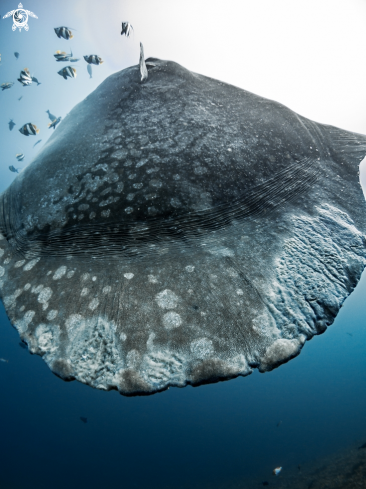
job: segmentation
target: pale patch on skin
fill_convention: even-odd
[[[19,332],[21,334],[25,332],[27,330],[28,326],[31,322],[35,314],[35,311],[30,310],[28,311],[27,311],[22,319],[15,322],[15,326]]]
[[[185,267],[185,270],[188,272],[193,272],[195,268],[194,266],[189,265]]]
[[[191,352],[195,354],[198,358],[203,358],[207,356],[213,352],[214,350],[213,346],[212,341],[207,339],[208,338],[202,338],[192,342],[190,346]]]
[[[103,294],[108,294],[112,290],[110,286],[105,286],[102,290]]]
[[[107,218],[109,217],[110,213],[110,209],[106,209],[108,210],[104,210],[101,212],[101,216]]]
[[[66,273],[67,267],[65,266],[60,266],[55,272],[53,276],[53,280],[57,280],[63,277]]]
[[[236,292],[237,295],[242,296],[244,293],[242,289],[237,289]]]
[[[32,284],[28,283],[24,286],[24,290],[26,291],[30,289],[31,285]]]
[[[83,274],[81,278],[82,278],[83,281],[85,281],[89,279],[90,275],[88,273],[84,273],[86,274]]]
[[[4,250],[0,248],[0,259],[4,254]]]
[[[164,326],[167,330],[171,330],[181,326],[182,322],[181,316],[173,311],[168,311],[163,317],[163,322]]]
[[[98,306],[99,304],[99,300],[96,298],[94,298],[89,304],[88,306],[90,310],[94,311]]]
[[[166,309],[173,309],[177,306],[179,299],[177,295],[169,289],[165,289],[165,290],[161,292],[156,295],[155,299],[160,307]]]
[[[20,307],[19,311],[22,312],[25,310],[25,306],[24,305]]]
[[[52,292],[51,288],[47,287],[44,288],[43,287],[39,294],[38,298],[38,302],[43,303],[41,304],[46,304],[46,302],[48,302],[51,297],[53,292]],[[47,304],[47,306],[46,309],[48,306]]]
[[[7,257],[4,261],[5,266],[6,265],[10,263],[11,259],[9,256],[8,259]]]
[[[66,276],[68,277],[66,278],[72,278],[73,274],[74,276],[75,271],[72,270],[68,272]]]
[[[148,275],[148,280],[149,282],[154,284],[158,283],[158,282],[157,278],[153,275]]]
[[[4,267],[0,266],[0,277],[2,277],[4,275],[5,271]]]
[[[127,339],[127,335],[125,333],[121,333],[120,336],[121,341],[125,341]]]
[[[131,280],[134,276],[134,274],[132,273],[125,273],[124,276],[126,279]]]
[[[58,311],[56,310],[52,310],[48,312],[47,319],[50,321],[54,320],[57,316],[58,315]]]
[[[125,211],[128,215],[129,214],[133,212],[133,208],[131,207],[127,207],[126,209],[125,207]]]
[[[26,261],[27,260],[19,260],[21,261],[17,261],[14,265],[14,268],[18,268],[22,266],[23,266]]]
[[[92,280],[94,283],[97,279],[97,277],[95,276],[94,277],[93,275]]]
[[[81,291],[80,295],[82,296],[86,296],[89,292],[89,289],[87,288],[83,288]]]
[[[39,262],[40,258],[37,258],[32,260],[27,264],[23,267],[24,272],[25,271],[29,271]]]
[[[96,213],[95,212],[91,212],[89,215],[90,220],[91,219],[94,219],[96,217]]]

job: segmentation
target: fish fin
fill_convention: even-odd
[[[39,129],[36,129],[36,134],[37,134],[41,131]]]
[[[74,37],[73,34],[70,34],[69,38],[72,39]]]
[[[105,61],[102,60],[100,60],[99,63],[101,64]]]

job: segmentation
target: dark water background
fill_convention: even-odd
[[[0,362],[0,489],[55,489],[176,488],[215,487],[216,483],[254,479],[260,482],[271,478],[271,472],[275,466],[283,466],[282,478],[286,478],[286,470],[322,457],[353,444],[366,442],[366,276],[365,272],[359,285],[346,301],[335,322],[325,333],[306,343],[299,357],[269,373],[263,374],[255,372],[248,377],[196,388],[172,388],[155,396],[126,398],[115,392],[105,392],[94,390],[77,382],[65,383],[53,375],[40,357],[31,355],[19,346],[18,333],[11,327],[2,306],[0,312],[0,357],[8,359],[8,363]],[[80,416],[87,417],[87,424],[81,421]]]
[[[65,383],[52,374],[41,358],[20,347],[18,334],[11,326],[0,301],[0,354],[8,363],[0,362],[0,489],[113,489],[117,488],[166,489],[211,488],[234,481],[254,480],[259,482],[269,480],[274,484],[271,472],[275,466],[283,466],[281,477],[286,478],[286,471],[366,440],[366,273],[342,309],[335,322],[325,334],[306,343],[300,356],[270,373],[260,374],[256,371],[249,377],[197,388],[172,389],[150,397],[124,398],[117,393],[96,391],[77,382]],[[75,56],[95,52],[104,56],[99,47],[104,32],[84,32],[81,24],[82,10],[72,8],[84,2],[52,2],[52,8],[46,8],[49,2],[35,0],[24,6],[39,15],[39,20],[31,19],[29,32],[11,32],[11,19],[0,20],[0,50],[2,54],[0,82],[15,81],[13,89],[0,93],[0,192],[6,189],[15,176],[7,170],[10,163],[16,165],[15,153],[25,152],[24,165],[28,164],[42,147],[52,131],[48,130],[46,110],[62,117],[118,67],[110,63],[93,69],[93,80],[89,79],[84,61],[78,63],[78,79],[64,81],[56,72],[67,64],[55,63],[52,55],[57,49],[72,50]],[[77,23],[78,31],[72,43],[58,41],[52,27]],[[43,85],[23,88],[16,80],[20,70],[27,66]],[[18,131],[22,124],[33,121],[42,130],[38,138],[24,138]],[[137,62],[139,53],[128,49],[125,43],[118,70]],[[0,0],[1,15],[15,8],[17,1]],[[120,44],[120,18],[112,15],[108,21],[117,23],[116,38]],[[11,133],[6,124],[13,117],[17,125]],[[12,55],[15,50],[20,52],[19,61]],[[40,137],[43,143],[32,148]],[[87,417],[87,423],[81,422],[80,417]]]

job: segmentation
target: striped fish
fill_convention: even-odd
[[[58,27],[54,28],[55,32],[58,37],[59,38],[63,38],[67,40],[72,39],[73,37],[73,35],[71,31],[68,27],[62,26],[60,27]]]
[[[61,117],[59,117],[55,119],[50,123],[49,122],[48,127],[51,128],[55,129],[57,124],[61,121]]]
[[[90,64],[93,64],[98,65],[103,63],[103,59],[96,55],[86,55],[88,56],[84,56],[85,61]]]
[[[29,68],[23,68],[25,69],[20,72],[20,76],[18,79],[19,82],[22,83],[23,86],[30,86],[28,85],[32,84],[32,78],[28,69]]]
[[[129,37],[133,29],[133,26],[128,22],[122,22],[122,28],[121,35],[125,34],[127,38]]]
[[[16,157],[18,161],[22,161],[24,159],[25,155],[21,153],[20,154],[16,154]]]
[[[64,77],[64,79],[67,79],[67,77],[71,77],[74,78],[77,76],[76,71],[76,69],[70,66],[68,66],[58,71],[58,74]]]
[[[37,128],[35,124],[29,123],[25,123],[19,130],[20,133],[26,136],[33,135],[35,135],[39,133],[39,129]]]

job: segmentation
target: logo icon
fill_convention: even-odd
[[[27,32],[29,30],[28,21],[28,16],[38,19],[38,18],[34,13],[27,10],[23,9],[23,5],[19,2],[18,9],[8,12],[3,18],[4,19],[11,16],[13,17],[13,23],[12,30],[15,31],[18,27],[20,32],[23,27]]]

